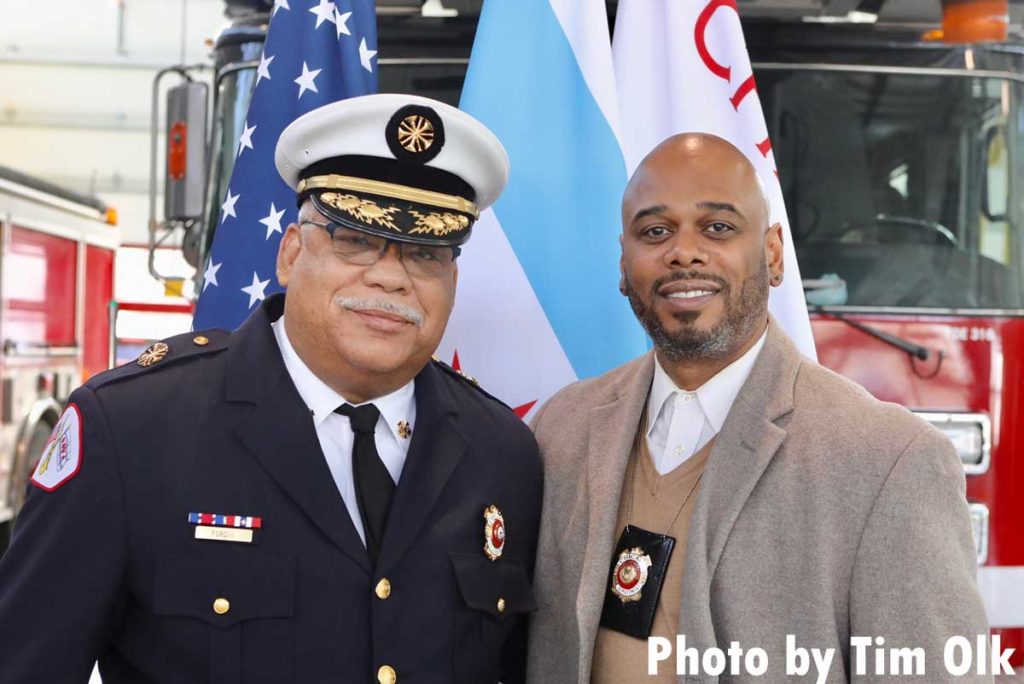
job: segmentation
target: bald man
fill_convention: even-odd
[[[975,556],[961,464],[945,436],[901,407],[877,401],[863,389],[801,356],[767,312],[769,289],[783,280],[783,236],[779,224],[769,225],[769,207],[755,170],[741,152],[719,137],[684,133],[664,141],[644,159],[628,186],[622,203],[621,290],[654,343],[653,351],[602,376],[570,385],[539,410],[533,424],[545,465],[546,480],[535,584],[539,608],[530,632],[529,679],[533,683],[785,682],[792,674],[813,682],[891,681],[894,674],[916,674],[921,682],[953,681],[942,659],[949,639],[989,634],[975,582]],[[991,681],[971,674],[955,681]]]

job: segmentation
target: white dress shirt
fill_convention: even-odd
[[[646,436],[649,453],[659,474],[671,472],[705,446],[720,430],[740,390],[745,383],[766,340],[767,330],[745,354],[704,383],[701,387],[691,392],[679,388],[662,367],[656,355],[654,375],[648,401],[648,425]]]
[[[317,436],[332,476],[361,539],[365,546],[365,535],[357,500],[352,465],[354,434],[348,417],[334,413],[335,409],[349,402],[316,376],[296,353],[287,336],[283,316],[271,324],[287,370],[303,401],[311,412]],[[411,441],[411,431],[404,438],[398,424],[405,421],[411,429],[415,427],[416,411],[413,380],[394,392],[366,403],[374,403],[380,414],[375,430],[375,440],[377,451],[393,480],[399,482]]]

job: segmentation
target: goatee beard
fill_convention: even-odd
[[[627,275],[623,274],[624,291],[637,318],[648,334],[659,352],[669,361],[719,360],[728,356],[751,337],[764,320],[769,288],[768,266],[761,260],[761,268],[743,281],[737,298],[733,298],[731,285],[724,278],[698,271],[684,271],[673,273],[658,279],[652,284],[649,299],[645,301],[635,289]],[[723,299],[724,313],[721,321],[710,329],[702,330],[694,325],[701,312],[681,312],[673,315],[681,325],[672,332],[665,328],[652,307],[659,296],[658,291],[668,283],[684,280],[698,280],[714,282],[721,288],[717,295]]]

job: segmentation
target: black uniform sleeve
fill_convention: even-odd
[[[74,391],[68,403],[77,406],[81,417],[81,460],[77,474],[49,493],[29,483],[27,500],[17,520],[11,545],[0,562],[0,679],[5,684],[86,683],[113,626],[125,558],[125,526],[123,516],[122,488],[112,434],[95,394],[86,387]]]
[[[523,457],[524,472],[530,504],[528,508],[533,514],[529,521],[530,543],[527,555],[527,569],[532,587],[535,565],[543,490],[543,473],[538,446],[533,434],[525,425],[517,424],[521,438],[520,450]],[[526,680],[527,645],[530,613],[523,613],[515,617],[516,622],[504,645],[501,657],[500,684],[523,684]]]

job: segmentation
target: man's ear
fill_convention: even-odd
[[[302,248],[302,233],[298,224],[292,223],[287,227],[280,244],[276,264],[276,276],[282,287],[287,287],[289,274]]]
[[[620,275],[619,290],[621,294],[626,295],[625,265],[625,260],[623,244],[624,239],[621,233],[619,237],[620,251]]]
[[[769,272],[774,282],[781,282],[784,275],[785,266],[784,261],[784,243],[782,227],[780,223],[775,223],[768,230],[765,236],[765,257]]]

